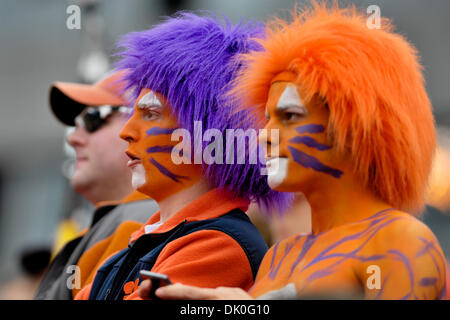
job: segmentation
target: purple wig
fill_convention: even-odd
[[[126,70],[125,79],[128,83],[127,88],[133,88],[133,100],[135,100],[143,88],[148,88],[163,95],[169,102],[173,113],[177,118],[181,126],[189,131],[192,137],[194,133],[194,121],[201,121],[203,132],[208,129],[217,129],[224,133],[226,129],[246,129],[255,127],[251,119],[239,105],[226,94],[231,82],[242,67],[236,56],[254,50],[260,50],[259,45],[250,38],[264,37],[264,25],[260,23],[232,25],[226,17],[223,24],[215,17],[202,17],[189,13],[180,13],[146,31],[130,33],[124,36],[118,44],[120,49],[117,55],[121,58],[117,63],[117,69]],[[267,184],[267,177],[260,173],[261,163],[249,164],[246,160],[244,164],[203,164],[203,173],[213,187],[226,188],[239,197],[256,202],[270,211],[272,208],[280,212],[284,211],[292,202],[292,194],[272,191]],[[235,149],[235,155],[239,152],[250,152]]]

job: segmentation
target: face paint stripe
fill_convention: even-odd
[[[292,143],[303,144],[309,147],[317,149],[321,151],[331,149],[331,146],[326,145],[318,142],[314,139],[310,137],[306,136],[297,136],[288,141]]]
[[[167,146],[157,146],[151,147],[147,149],[147,153],[171,153],[173,146],[169,146],[171,145]]]
[[[176,128],[166,128],[156,127],[152,127],[152,128],[146,131],[147,135],[153,136],[160,135],[168,134],[172,134],[175,129],[176,131]]]
[[[316,171],[322,172],[330,175],[336,178],[340,178],[343,172],[337,169],[329,167],[323,164],[315,158],[303,152],[292,147],[288,146],[288,148],[292,155],[294,160],[301,165],[306,168],[310,168]]]
[[[170,172],[169,170],[152,158],[150,158],[150,162],[164,175],[176,182],[181,182],[177,179],[188,179],[188,177],[184,176],[176,175]]]
[[[296,131],[301,134],[306,133],[321,133],[325,131],[325,127],[323,125],[311,124],[307,124],[309,125],[304,125],[297,127],[296,126]]]

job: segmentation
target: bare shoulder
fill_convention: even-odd
[[[430,228],[417,218],[403,211],[392,211],[388,213],[387,212],[385,220],[384,227],[379,230],[374,239],[380,247],[389,246],[387,247],[398,246],[410,246],[431,241],[437,244],[437,240]]]
[[[370,264],[376,264],[384,277],[383,290],[378,293],[382,298],[433,299],[442,298],[445,293],[446,260],[438,241],[430,228],[418,219],[407,213],[399,211],[392,211],[384,217],[383,225],[369,242],[370,257],[377,257],[372,261],[363,264],[364,269]],[[365,269],[362,274],[367,277]]]

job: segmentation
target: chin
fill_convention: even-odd
[[[86,174],[79,170],[76,170],[72,175],[70,180],[72,187],[75,191],[79,192],[85,189],[89,184]]]
[[[145,168],[141,165],[143,164],[138,164],[132,169],[132,173],[131,182],[133,189],[143,192],[142,190],[141,190],[143,186],[145,186],[147,179],[146,180],[146,175]]]
[[[288,167],[288,158],[274,158],[266,162],[268,172],[267,181],[270,188],[278,191],[279,186],[282,186],[287,177]]]

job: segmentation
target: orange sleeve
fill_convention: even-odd
[[[245,290],[249,289],[253,283],[253,278],[250,263],[243,249],[234,239],[222,232],[213,230],[202,230],[182,237],[172,242],[165,247],[160,254],[152,270],[154,272],[167,274],[173,283],[179,282],[188,285],[213,288],[220,286],[235,287],[239,287]],[[129,299],[139,299],[137,291],[126,298]]]
[[[89,284],[83,287],[77,294],[74,298],[74,300],[88,300],[89,298],[90,293],[92,285],[92,283],[89,283]]]
[[[125,221],[119,225],[114,233],[110,236],[97,243],[87,250],[80,258],[77,264],[80,268],[81,272],[81,289],[85,286],[93,281],[96,271],[107,259],[117,252],[126,248],[130,237],[132,233],[139,229],[142,225],[141,223],[134,221]],[[80,290],[80,289],[73,289],[72,292],[74,298]]]
[[[74,300],[88,300],[93,282],[93,280],[91,282],[82,287],[74,297]],[[94,279],[100,267],[108,260],[113,256],[121,250],[118,250],[118,251],[111,253],[106,259],[102,260],[97,260],[100,261],[100,262],[95,270],[94,269],[93,275],[94,275],[92,279],[93,279]]]

